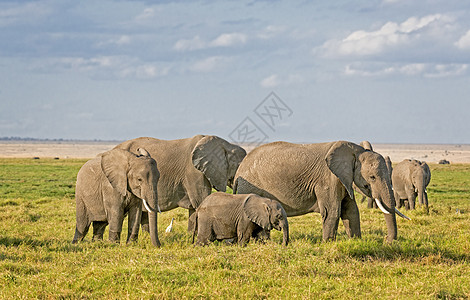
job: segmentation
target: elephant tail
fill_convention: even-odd
[[[190,233],[192,230],[192,243],[194,244],[196,234],[198,227],[198,223],[197,225],[198,219],[198,213],[196,209],[196,212],[195,212],[191,215],[189,219],[189,223],[191,227],[192,228],[189,228]]]

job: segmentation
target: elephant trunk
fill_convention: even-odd
[[[149,212],[149,222],[150,236],[152,244],[156,247],[160,247],[162,245],[161,244],[158,237],[157,215],[157,213],[155,212]]]
[[[161,212],[158,203],[158,199],[157,192],[156,188],[149,188],[150,192],[148,193],[150,201],[151,202],[147,202],[145,199],[142,199],[143,204],[145,208],[148,212],[149,220],[149,231],[152,244],[156,247],[160,247],[162,245],[161,244],[158,237],[158,235],[157,212]]]
[[[391,184],[385,184],[384,190],[381,194],[380,200],[376,200],[379,207],[382,206],[381,210],[384,212],[384,216],[387,227],[387,242],[391,243],[392,241],[397,239],[397,224],[395,212],[397,211],[395,207],[395,201],[393,192]]]

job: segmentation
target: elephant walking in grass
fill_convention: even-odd
[[[397,206],[399,209],[403,204],[406,209],[415,209],[415,202],[417,195],[419,200],[419,205],[425,205],[427,213],[429,209],[428,202],[427,187],[431,178],[431,172],[428,165],[424,162],[410,159],[406,159],[397,164],[393,170],[392,176],[392,180]]]
[[[295,144],[284,142],[274,142],[257,147],[248,154],[240,165],[235,176],[235,191],[240,194],[253,193],[279,201],[285,210],[288,216],[297,216],[312,212],[318,212],[322,215],[324,240],[335,240],[340,217],[349,237],[361,237],[359,210],[355,201],[353,189],[353,183],[368,197],[374,198],[379,207],[384,214],[388,233],[386,241],[390,242],[397,238],[397,224],[395,214],[406,217],[395,208],[395,201],[387,168],[384,158],[379,154],[365,149],[351,142],[339,141],[330,143],[310,144]]]
[[[149,221],[149,228],[151,240],[154,246],[159,247],[160,243],[158,237],[156,212],[158,208],[157,186],[159,175],[156,162],[144,148],[138,148],[136,154],[120,149],[114,149],[104,153],[85,163],[78,173],[76,185],[76,228],[73,243],[83,240],[93,222],[93,240],[102,240],[105,229],[109,223],[109,240],[119,244],[123,220],[126,214],[128,215],[128,231],[127,242],[137,240],[140,225],[142,205],[150,212]]]
[[[234,176],[239,164],[246,155],[245,150],[216,136],[197,135],[191,138],[175,140],[163,140],[147,137],[129,140],[116,146],[117,149],[123,149],[135,153],[138,148],[145,148],[157,162],[160,175],[157,188],[159,196],[158,200],[161,211],[167,211],[179,207],[189,209],[189,217],[206,197],[211,194],[212,187],[219,191],[225,192],[227,185],[232,186]],[[148,230],[148,214],[144,211],[142,215],[143,230]],[[188,230],[190,225],[188,222]]]
[[[287,215],[281,204],[277,201],[266,198],[253,194],[242,194],[234,195],[218,192],[212,194],[206,198],[191,217],[193,226],[193,244],[197,230],[197,244],[204,245],[215,240],[234,239],[241,245],[245,245],[252,238],[269,237],[269,233],[273,228],[283,232],[283,245],[287,246],[289,239],[289,231]]]

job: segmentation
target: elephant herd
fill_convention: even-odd
[[[420,203],[428,207],[426,188],[430,179],[430,171],[426,163],[413,160],[406,160],[391,168],[391,163],[372,150],[370,143],[357,144],[343,141],[314,144],[296,144],[285,142],[275,142],[259,146],[247,154],[244,149],[216,136],[198,135],[190,138],[175,140],[163,140],[147,137],[138,138],[126,141],[86,162],[78,172],[76,186],[76,227],[73,243],[83,240],[89,229],[93,224],[93,240],[102,240],[105,229],[109,224],[109,240],[119,244],[124,217],[128,215],[128,229],[127,242],[137,240],[140,227],[149,233],[153,245],[157,247],[161,245],[158,237],[157,214],[179,207],[189,210],[188,230],[193,233],[193,242],[197,233],[197,244],[204,245],[215,240],[233,239],[243,246],[251,239],[268,239],[273,228],[283,232],[283,244],[287,245],[289,241],[289,228],[287,217],[316,212],[322,214],[323,240],[334,240],[341,220],[349,237],[361,237],[359,210],[355,200],[354,190],[370,198],[370,208],[374,203],[383,212],[387,228],[387,242],[397,239],[397,226],[396,215],[406,218],[397,208],[414,209],[417,195]],[[233,195],[225,193],[227,185],[233,189]],[[212,187],[218,191],[212,194]]]

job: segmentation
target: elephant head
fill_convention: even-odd
[[[160,210],[158,206],[157,184],[159,178],[159,174],[155,160],[151,158],[148,152],[140,147],[138,150],[139,156],[127,151],[116,148],[103,154],[101,160],[101,167],[108,180],[113,187],[122,197],[126,197],[129,192],[138,198],[142,199],[143,204],[149,212],[150,230],[150,234],[151,240],[154,246],[159,247],[160,243],[158,236],[156,211]]]
[[[330,150],[327,154],[326,161],[329,168],[339,179],[346,189],[350,197],[354,200],[354,194],[352,186],[353,182],[365,195],[374,199],[384,214],[388,232],[387,240],[390,242],[397,237],[397,227],[395,213],[407,218],[395,208],[395,201],[393,192],[388,168],[384,159],[380,154],[363,148],[355,144],[346,142],[337,142]]]
[[[215,136],[205,136],[197,143],[192,152],[192,161],[195,168],[204,173],[205,176],[216,190],[226,192],[226,185],[232,187],[234,177],[240,163],[246,155],[246,151],[242,148],[236,145],[229,143],[223,139]]]
[[[277,201],[262,197],[254,194],[248,195],[243,204],[243,210],[249,220],[250,220],[264,229],[269,231],[273,228],[283,232],[283,245],[287,246],[289,239],[289,228],[287,219],[287,215],[281,204]]]

